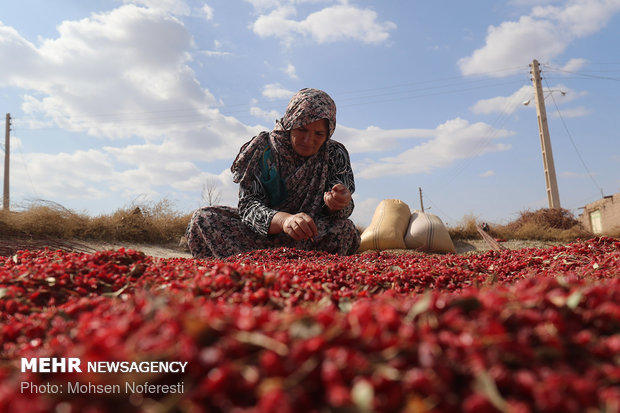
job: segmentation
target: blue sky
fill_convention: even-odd
[[[11,150],[11,204],[15,210],[41,198],[93,216],[137,203],[167,200],[180,212],[190,212],[204,203],[201,193],[205,185],[218,190],[223,204],[236,205],[237,188],[228,170],[240,146],[261,130],[271,130],[293,93],[304,87],[322,88],[333,97],[339,109],[335,137],[349,148],[356,179],[354,222],[366,226],[381,199],[401,199],[413,209],[420,208],[418,187],[422,187],[425,207],[453,226],[467,216],[503,224],[517,218],[520,212],[548,206],[535,107],[522,103],[534,97],[529,65],[536,58],[541,64],[561,205],[578,216],[583,205],[620,190],[620,152],[619,127],[620,63],[617,41],[620,37],[620,0],[398,1],[338,0],[96,0],[24,0],[5,4],[0,10],[0,111],[13,115]]]

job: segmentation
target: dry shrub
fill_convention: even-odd
[[[562,208],[544,208],[534,211],[525,211],[521,213],[518,219],[504,226],[500,226],[496,228],[497,233],[503,238],[544,240],[567,241],[573,241],[579,238],[588,238],[594,236],[589,231],[585,230],[581,224],[573,215],[570,211]]]
[[[570,229],[581,224],[570,211],[562,208],[545,208],[534,211],[527,211],[521,212],[520,217],[510,225],[517,227],[527,224],[535,224],[544,227],[559,229]]]
[[[448,231],[450,236],[453,240],[460,239],[473,239],[481,237],[476,228],[476,225],[479,225],[476,218],[472,215],[465,215],[459,223],[454,227],[448,227]]]
[[[23,211],[15,212],[1,211],[0,216],[0,235],[8,239],[9,234],[13,237],[41,237],[63,239],[76,239],[106,241],[127,241],[160,244],[177,242],[184,233],[190,218],[190,214],[182,214],[174,210],[169,201],[165,200],[152,204],[144,203],[139,205],[133,204],[128,207],[120,209],[109,215],[103,215],[92,217],[76,213],[55,203],[44,201],[39,201]]]
[[[79,235],[82,229],[86,224],[89,219],[85,216],[72,211],[56,203],[48,201],[37,201],[24,211],[16,212],[3,211],[2,219],[6,227],[17,233],[24,233],[33,236],[42,236],[66,239],[73,238]]]
[[[127,241],[160,244],[164,243],[177,242],[184,233],[190,218],[188,214],[182,214],[174,210],[171,204],[167,199],[154,204],[133,204],[128,207],[120,209],[110,215],[101,215],[91,219],[88,228],[84,234],[84,238],[108,241]]]
[[[43,248],[72,250],[89,252],[89,248],[78,243],[68,240],[75,237],[83,223],[87,218],[63,208],[57,204],[40,202],[24,212],[0,211],[0,256],[9,256],[20,250],[34,250]]]
[[[551,241],[560,241],[564,242],[573,241],[579,238],[589,238],[594,235],[584,229],[580,222],[567,209],[551,209],[546,208],[533,211],[527,211],[521,212],[519,217],[514,221],[505,225],[489,224],[488,232],[492,237],[502,239],[540,240]],[[478,220],[473,216],[467,214],[457,226],[448,228],[452,240],[463,239],[477,239],[481,237],[475,226],[482,227],[484,223]]]

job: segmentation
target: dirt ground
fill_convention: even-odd
[[[190,252],[184,247],[172,244],[168,245],[158,245],[123,242],[105,242],[83,241],[79,241],[80,250],[87,252],[113,250],[117,250],[120,248],[131,249],[143,252],[147,255],[159,258],[192,258]]]
[[[87,242],[79,241],[85,251],[110,250],[115,250],[122,247],[141,251],[148,255],[159,258],[191,258],[189,251],[184,247],[176,245],[171,245],[165,246],[145,244],[123,243],[91,242]],[[472,239],[470,240],[458,240],[454,242],[457,254],[465,254],[490,250],[492,248],[483,239]],[[547,241],[519,240],[508,240],[499,244],[508,249],[518,249],[534,247],[537,248],[544,248],[562,244],[557,242]],[[394,250],[395,253],[407,253],[414,252],[414,250]]]
[[[499,245],[511,250],[514,250],[526,248],[545,248],[565,244],[565,243],[554,241],[524,240],[507,240],[509,241],[499,242]],[[481,239],[474,239],[470,240],[458,240],[454,242],[457,254],[462,254],[477,251],[486,251],[491,249],[487,242]]]

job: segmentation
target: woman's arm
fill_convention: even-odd
[[[247,188],[240,186],[238,208],[242,221],[253,228],[258,233],[264,236],[284,232],[296,240],[303,240],[312,238],[318,235],[318,231],[313,219],[308,214],[304,213],[291,214],[273,209],[267,206],[267,196],[260,182],[256,181]]]
[[[267,195],[259,181],[255,180],[248,186],[240,185],[239,192],[239,196],[238,209],[242,222],[248,225],[261,235],[266,236],[270,233],[272,220],[278,211],[267,206]]]
[[[328,214],[337,216],[341,218],[348,218],[354,210],[354,202],[351,197],[355,189],[355,185],[353,173],[348,152],[342,144],[336,141],[329,141],[328,152],[329,158],[328,177],[324,195],[325,209]]]

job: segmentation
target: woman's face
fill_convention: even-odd
[[[292,129],[290,133],[292,146],[296,153],[304,157],[308,157],[317,153],[322,145],[326,141],[328,134],[328,125],[326,119],[321,119],[296,129]]]

